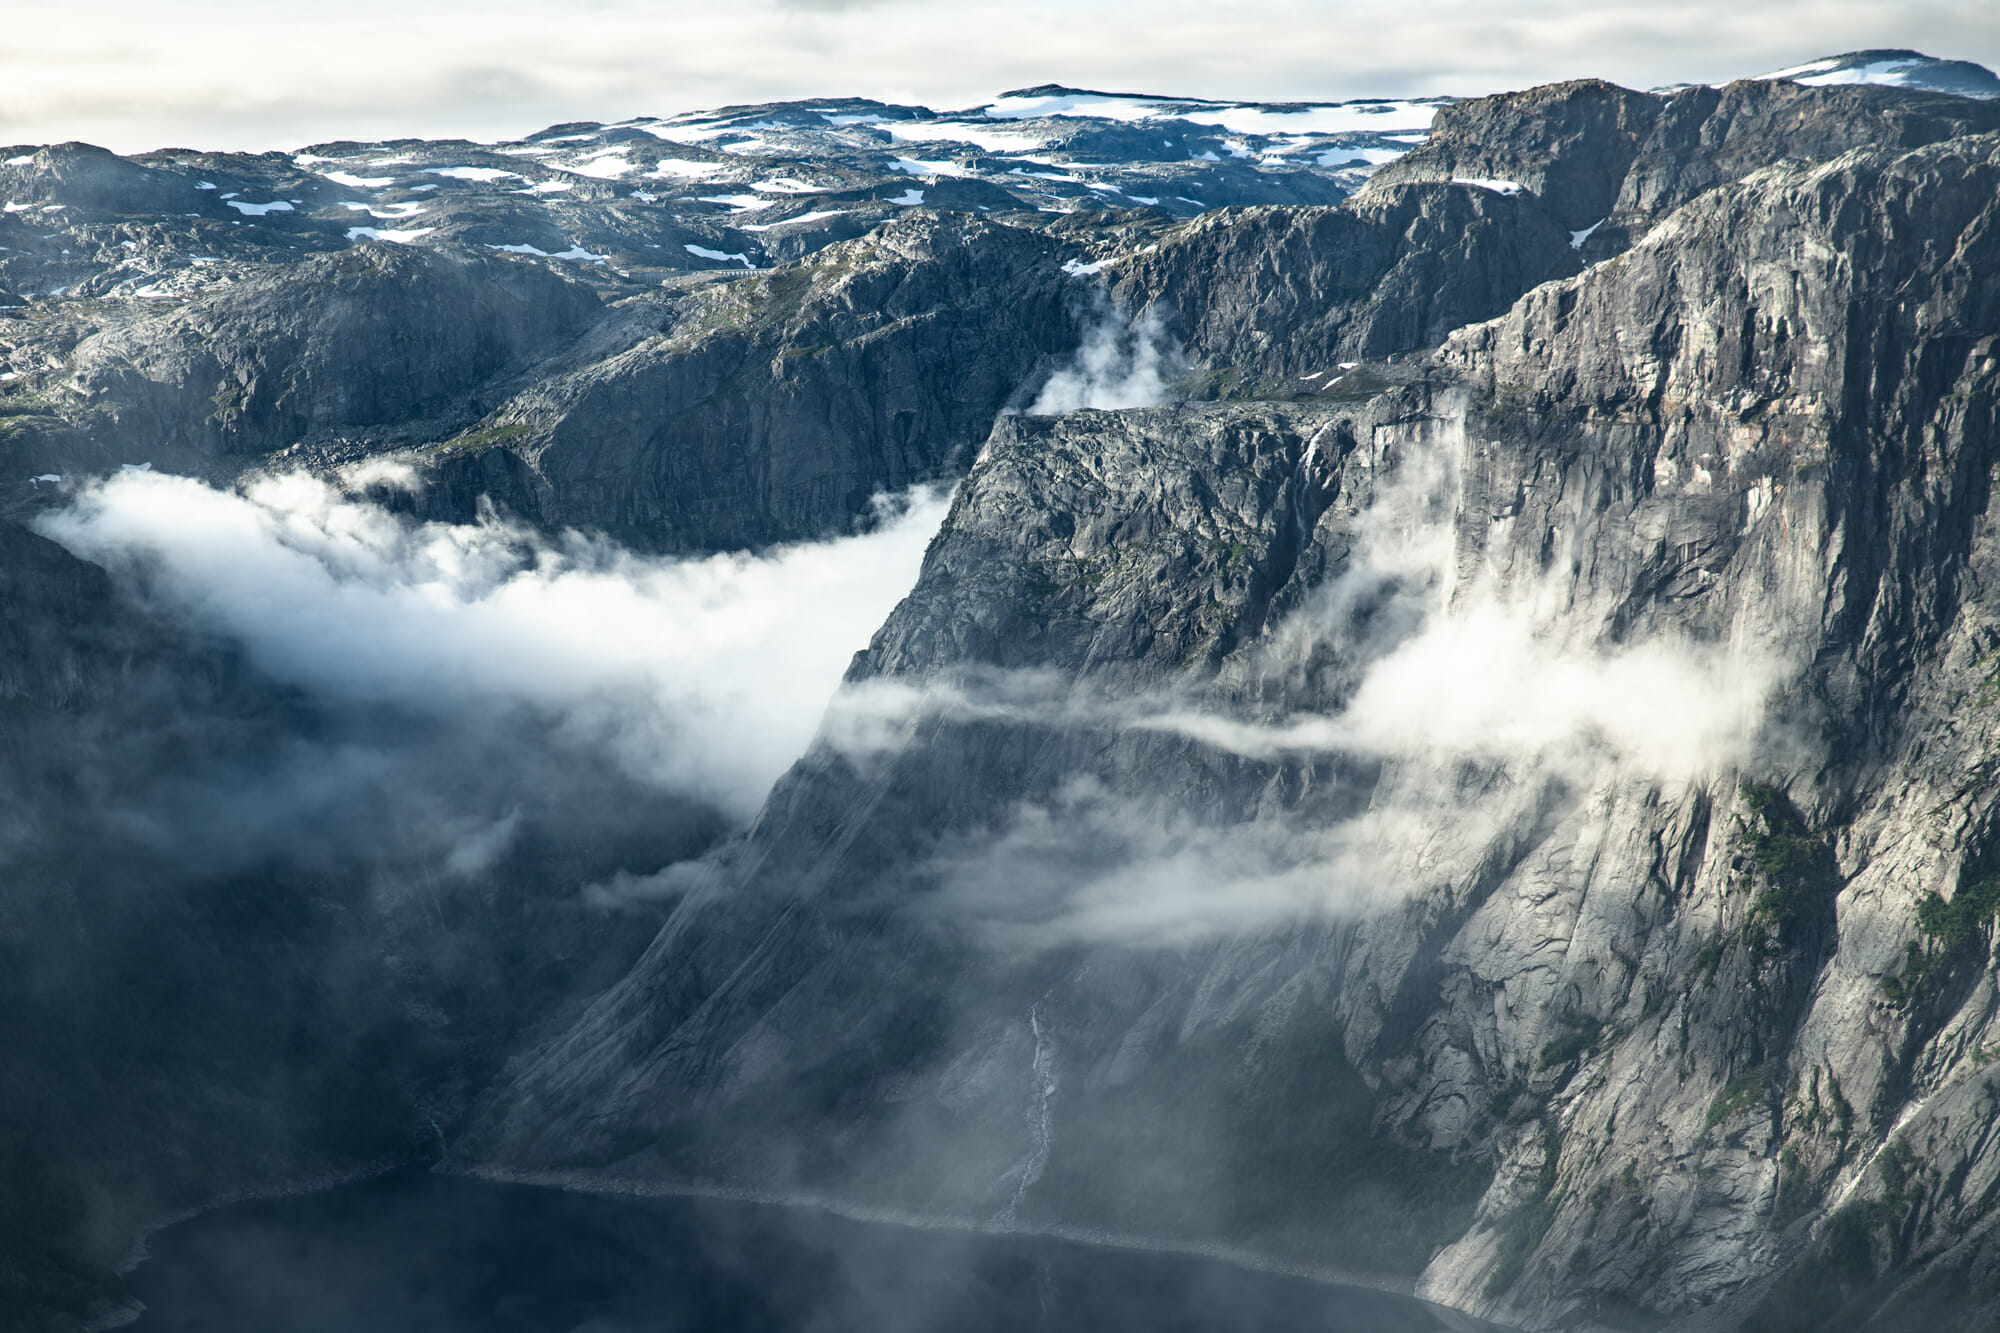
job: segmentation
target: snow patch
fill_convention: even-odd
[[[1570,249],[1579,251],[1593,233],[1600,228],[1608,219],[1601,219],[1584,229],[1570,232]]]
[[[1318,154],[1315,159],[1318,166],[1329,167],[1361,163],[1374,167],[1394,161],[1405,155],[1406,150],[1397,150],[1374,148],[1338,147]]]
[[[565,169],[575,174],[597,179],[616,179],[636,169],[637,164],[623,156],[599,155]]]
[[[350,242],[377,241],[407,244],[435,231],[435,227],[400,229],[382,229],[367,227],[355,227],[347,230],[346,237]]]
[[[423,168],[425,174],[433,174],[452,179],[488,183],[503,178],[522,178],[519,173],[497,168],[469,166]]]
[[[1519,183],[1507,180],[1487,178],[1452,178],[1450,183],[1487,190],[1504,195],[1514,195],[1522,192],[1523,188]]]
[[[509,253],[587,262],[608,263],[610,258],[608,254],[593,254],[577,244],[562,252],[549,252],[527,243],[517,244],[488,244],[486,248]]]
[[[362,177],[342,171],[320,173],[325,179],[348,188],[363,189],[377,189],[386,187],[394,183],[396,177]]]
[[[899,196],[889,199],[885,202],[900,206],[919,206],[924,202],[925,190],[912,188],[905,191]]]
[[[372,217],[383,220],[403,220],[421,213],[425,210],[419,201],[403,201],[378,208],[369,204],[350,201],[341,201],[340,206],[349,210],[366,212]]]
[[[652,170],[645,174],[651,177],[662,179],[677,179],[704,180],[716,174],[719,169],[718,164],[699,162],[668,158],[662,158],[655,162]]]
[[[939,122],[895,122],[882,126],[894,140],[905,142],[933,142],[964,143],[995,152],[1003,152],[1039,148],[1047,142],[1046,136],[1018,129],[1000,129],[959,121]]]
[[[719,195],[697,197],[697,201],[729,206],[738,213],[764,209],[773,206],[774,201],[754,195]]]
[[[273,212],[290,212],[295,211],[292,203],[284,200],[279,200],[261,204],[232,199],[227,201],[231,207],[248,216],[263,216]]]
[[[834,209],[830,210],[815,210],[794,217],[765,224],[740,224],[739,230],[751,232],[763,232],[782,227],[808,223],[842,215],[853,210]]]
[[[34,154],[26,154],[6,159],[5,165],[12,166],[19,166],[32,164],[34,158]]]
[[[1277,135],[1324,135],[1340,133],[1427,130],[1437,110],[1437,103],[1408,101],[1368,101],[1276,108],[1258,105],[1065,93],[1028,97],[1002,97],[982,110],[990,119],[1011,120],[1047,117],[1090,117],[1130,122],[1152,119],[1173,119],[1222,128],[1238,134]]]
[[[745,269],[756,269],[755,265],[745,253],[728,253],[692,244],[685,244],[683,248],[688,252],[699,257],[718,262],[734,262],[742,264]]]
[[[1810,86],[1869,84],[1884,86],[1905,86],[1911,81],[1907,78],[1911,71],[1929,62],[1921,57],[1901,57],[1840,69],[1838,59],[1825,59],[1760,76],[1764,80],[1787,80]]]

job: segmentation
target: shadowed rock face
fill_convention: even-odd
[[[1763,83],[1645,95],[1587,81],[1447,107],[1432,138],[1339,208],[1232,208],[1194,218],[905,215],[755,275],[592,275],[594,261],[498,255],[469,202],[436,248],[343,242],[326,220],[148,216],[158,190],[292,180],[304,168],[247,159],[145,167],[72,146],[38,152],[34,172],[97,209],[84,294],[0,320],[0,457],[10,515],[62,502],[58,483],[141,460],[226,483],[259,468],[399,460],[415,480],[374,498],[422,517],[467,521],[488,501],[544,528],[595,528],[644,549],[699,553],[851,532],[878,493],[932,480],[961,485],[916,586],[859,657],[823,735],[743,832],[580,761],[556,766],[523,718],[435,736],[388,710],[356,719],[264,680],[234,650],[136,605],[100,571],[0,520],[0,867],[26,886],[0,905],[7,991],[4,1086],[6,1323],[63,1329],[110,1311],[113,1263],[138,1225],[214,1195],[448,1148],[454,1168],[630,1186],[689,1179],[827,1192],[991,1222],[1153,1233],[1385,1275],[1444,1302],[1537,1328],[1816,1327],[1981,1326],[1994,1307],[1991,921],[2000,846],[1992,773],[1995,549],[1989,516],[2000,383],[2000,110],[1915,92]],[[358,795],[263,858],[189,862],[147,834],[221,790],[261,797],[259,774],[330,761],[331,738],[418,755],[437,806]],[[1181,346],[1191,402],[1017,416],[1092,327],[1152,313]],[[521,807],[517,855],[440,891],[407,847],[446,817]],[[234,234],[224,284],[104,301],[125,244],[185,249]],[[580,883],[686,861],[685,897],[608,923],[575,900]],[[1491,684],[1500,700],[1450,734],[1429,724]],[[1754,676],[1740,726],[1700,730]],[[1070,147],[1126,142],[1100,125]]]
[[[1341,361],[1370,360],[1435,344],[1454,328],[1499,313],[1530,286],[1580,269],[1567,234],[1535,200],[1476,187],[1422,185],[1385,190],[1340,210],[1271,209],[1223,212],[1189,225],[1117,268],[1111,290],[1129,309],[1160,309],[1193,358],[1210,365],[1250,367],[1263,374],[1288,377],[1331,371]]]

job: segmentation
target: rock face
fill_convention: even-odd
[[[2000,320],[1990,243],[2000,140],[1981,136],[1764,172],[1678,209],[1626,255],[1534,292],[1374,396],[1001,423],[972,471],[916,589],[854,668],[857,698],[901,698],[896,727],[860,745],[836,725],[628,978],[519,1075],[463,1149],[463,1166],[583,1181],[689,1177],[844,1190],[978,1216],[1159,1229],[1410,1271],[1431,1298],[1536,1327],[1900,1325],[1900,1301],[1979,1320],[1991,1210],[1992,881],[1990,519]],[[1371,667],[1411,639],[1356,627],[1397,597],[1328,598],[1382,562],[1370,521],[1430,459],[1447,599],[1429,623],[1475,625],[1493,602],[1600,667],[1648,643],[1771,673],[1748,733],[1677,758],[1593,712],[1589,761],[1542,750],[1297,742],[1295,725],[1373,703]],[[1355,863],[1324,840],[1331,829],[1365,841],[1385,811],[1439,832]],[[1346,1155],[1361,1116],[1395,1149]],[[1382,1195],[1426,1201],[1385,1221],[1365,1205]]]
[[[1163,311],[1166,325],[1198,361],[1285,377],[1334,372],[1339,362],[1367,360],[1438,343],[1455,327],[1498,314],[1528,288],[1581,269],[1566,232],[1535,200],[1487,189],[1446,184],[1387,189],[1341,210],[1227,210],[1187,225],[1117,266],[1112,291],[1129,309]]]
[[[548,227],[639,217],[618,184],[732,167],[724,153],[632,127],[554,127],[514,156],[453,144],[407,148],[441,187],[427,245],[347,241],[331,187],[369,191],[375,222],[401,227],[427,181],[347,185],[388,146],[329,145],[299,158],[124,161],[73,146],[20,154],[79,253],[0,261],[28,314],[0,312],[0,454],[8,515],[42,513],[80,476],[143,460],[226,483],[257,468],[395,461],[408,484],[368,494],[423,517],[467,521],[485,504],[658,551],[706,552],[849,532],[884,489],[959,481],[918,583],[857,658],[818,738],[746,830],[625,783],[526,712],[430,733],[392,708],[336,708],[285,687],[0,514],[0,865],[25,888],[0,905],[6,1003],[4,1312],[22,1327],[70,1328],[111,1313],[113,1264],[137,1225],[216,1194],[423,1154],[465,1171],[620,1188],[692,1182],[846,1197],[1003,1228],[1056,1226],[1218,1245],[1355,1273],[1530,1329],[1986,1327],[2000,1309],[1994,935],[2000,900],[1992,489],[2000,446],[2000,110],[1917,90],[1762,82],[1644,94],[1586,81],[1444,107],[1431,137],[1342,205],[1040,217],[995,203],[1010,167],[909,186],[963,212],[885,203],[846,149],[729,181],[877,193],[866,231],[687,233],[797,262],[728,276],[498,249],[546,195],[575,197]],[[995,133],[1099,95],[1045,87],[956,119],[860,102],[700,134],[805,146],[821,135]],[[1050,372],[1141,380],[1096,351],[1108,329],[1185,376],[1165,404],[1027,415]],[[1161,145],[1122,185],[1190,169],[1230,107],[1148,102]],[[613,919],[584,908],[581,885],[670,865],[677,899]],[[514,852],[438,884],[433,843],[506,822]],[[1131,123],[1062,124],[1064,153],[1141,152]],[[320,804],[271,813],[276,776],[330,773]],[[340,784],[356,753],[416,780]],[[226,238],[226,257],[166,266],[159,256]]]
[[[1373,175],[1370,191],[1417,181],[1498,179],[1515,182],[1536,195],[1560,224],[1576,233],[1596,227],[1579,247],[1588,258],[1601,258],[1703,192],[1787,160],[1823,161],[1856,149],[1913,148],[1962,135],[2000,130],[2000,106],[1955,95],[1909,93],[1886,99],[1877,89],[1857,86],[1814,87],[1778,81],[1743,81],[1720,88],[1693,87],[1662,94],[1636,93],[1596,81],[1580,81],[1494,98],[1469,100],[1441,110],[1431,138],[1409,155]]]

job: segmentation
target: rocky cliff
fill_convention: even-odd
[[[913,592],[850,675],[851,701],[826,736],[627,979],[518,1075],[460,1159],[463,1166],[574,1180],[746,1178],[774,1190],[832,1188],[981,1217],[1159,1229],[1408,1272],[1433,1299],[1536,1327],[1907,1327],[1984,1308],[1991,1185],[1992,856],[1987,765],[1995,390],[1992,136],[1761,170],[1671,211],[1628,253],[1532,291],[1501,318],[1455,332],[1428,361],[1360,368],[1311,398],[1002,422],[975,464]]]

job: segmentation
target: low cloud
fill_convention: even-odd
[[[1658,641],[1607,650],[1567,646],[1515,607],[1484,600],[1466,610],[1439,616],[1411,640],[1387,654],[1365,678],[1349,707],[1336,714],[1298,714],[1274,723],[1246,723],[1200,711],[1178,710],[1142,722],[1248,758],[1267,759],[1316,752],[1341,752],[1385,759],[1417,757],[1551,766],[1582,782],[1601,769],[1660,782],[1683,782],[1744,759],[1779,673],[1774,662],[1711,645]]]
[[[1128,320],[1099,292],[1097,310],[1071,363],[1051,375],[1027,411],[1036,415],[1058,415],[1085,408],[1111,410],[1159,405],[1166,400],[1169,378],[1185,371],[1185,360],[1156,311],[1149,310],[1136,321]]]
[[[945,513],[945,497],[924,491],[885,504],[879,525],[865,534],[762,552],[680,560],[648,558],[574,532],[553,540],[489,513],[475,524],[414,523],[305,473],[262,478],[236,493],[179,477],[133,472],[99,482],[41,525],[46,536],[128,578],[152,604],[238,640],[263,671],[325,700],[392,705],[424,716],[481,719],[499,729],[518,711],[552,725],[574,748],[603,753],[636,780],[708,801],[745,818],[808,742],[851,657],[913,583],[926,545]],[[464,842],[453,863],[470,870],[506,842],[504,820]],[[391,484],[391,474],[356,479]]]
[[[1017,804],[997,830],[948,841],[926,869],[939,883],[946,910],[960,915],[998,947],[1036,949],[1077,941],[1172,948],[1362,914],[1461,879],[1487,854],[1493,839],[1533,813],[1535,790],[1502,782],[1451,822],[1439,822],[1433,810],[1393,803],[1328,821],[1274,815],[1219,824],[1170,800],[1151,800],[1116,790],[1095,777],[1071,780],[1051,799]]]

